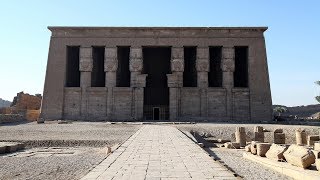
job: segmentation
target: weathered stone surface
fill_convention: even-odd
[[[274,133],[274,143],[277,144],[285,144],[285,134],[283,133]]]
[[[306,168],[308,167],[315,162],[315,156],[312,151],[302,146],[296,145],[293,144],[283,154],[288,163],[299,167]]]
[[[320,151],[320,142],[318,141],[316,142],[314,142],[314,150],[316,150]]]
[[[285,145],[272,144],[268,151],[266,152],[265,156],[269,159],[277,161],[282,160],[284,160],[285,159],[283,155],[283,153],[289,148],[287,147],[289,146]]]
[[[225,144],[224,142],[224,147],[230,149],[240,149],[240,143],[234,142],[226,142]]]
[[[250,149],[252,154],[256,155],[257,153],[257,143],[261,143],[257,141],[253,141],[252,140]]]
[[[251,144],[249,144],[245,146],[245,151],[247,152],[251,152]]]
[[[258,143],[256,144],[257,150],[257,155],[263,157],[267,156],[266,155],[266,153],[269,149],[271,145],[270,143]]]
[[[254,132],[254,141],[257,141],[264,142],[264,132]]]
[[[309,146],[313,146],[315,141],[319,141],[320,139],[319,140],[319,135],[308,135],[307,140],[308,147]]]
[[[319,172],[320,170],[320,159],[316,159],[315,162],[316,167]]]
[[[242,147],[246,146],[246,135],[245,128],[243,127],[237,127],[236,130],[235,134],[236,140],[236,142],[240,144],[241,148]]]
[[[296,144],[299,145],[303,145],[307,144],[307,139],[305,130],[299,129],[297,130],[296,131]]]
[[[265,45],[263,32],[267,29],[263,27],[227,28],[219,28],[211,27],[199,28],[171,27],[167,28],[161,27],[48,27],[52,32],[44,92],[44,98],[42,104],[41,117],[47,120],[60,119],[89,120],[98,118],[100,120],[126,120],[130,119],[143,120],[146,116],[144,109],[144,91],[148,83],[148,74],[141,76],[144,72],[143,47],[171,47],[170,68],[168,75],[167,87],[169,88],[169,102],[164,109],[168,112],[170,120],[185,120],[210,121],[223,120],[246,121],[258,121],[271,120],[271,98],[267,66]],[[117,46],[130,46],[129,62],[130,80],[130,86],[123,95],[127,102],[119,105],[114,91],[121,87],[116,87],[118,67]],[[235,47],[245,43],[250,50],[248,54],[249,84],[247,88],[234,88],[233,72],[235,68]],[[65,87],[66,77],[66,62],[67,56],[65,47],[75,45],[80,46],[80,55],[81,87]],[[105,86],[103,91],[100,87],[91,87],[92,48],[96,46],[105,46],[105,60],[104,64],[105,78]],[[221,67],[223,72],[222,81],[222,87],[213,88],[208,85],[209,60],[209,46],[222,46],[222,52]],[[184,72],[184,46],[192,46],[197,47],[196,57],[197,87],[183,87],[183,77],[180,73]],[[95,100],[94,94],[99,94],[104,99],[99,102]],[[91,111],[97,106],[97,114]],[[125,115],[119,113],[122,107]],[[92,88],[89,94],[88,88]]]

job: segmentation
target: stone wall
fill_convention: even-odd
[[[271,120],[271,97],[265,43],[263,33],[267,28],[263,27],[229,28],[183,28],[165,27],[159,28],[143,27],[139,28],[135,27],[87,27],[48,27],[52,32],[42,106],[42,117],[47,120],[54,119],[117,120],[143,120],[143,93],[147,74],[142,74],[143,66],[143,47],[171,47],[171,74],[168,75],[170,121],[192,119],[211,121],[219,120],[226,121],[248,121],[255,122]],[[66,61],[67,57],[66,52],[66,46],[80,46],[80,87],[73,88],[65,87]],[[235,69],[234,60],[236,46],[248,46],[248,72],[249,76],[247,88],[234,88],[233,77]],[[192,46],[197,47],[196,69],[197,73],[197,87],[193,88],[183,87],[183,46]],[[130,46],[130,58],[129,63],[131,75],[130,87],[124,88],[116,87],[117,53],[117,46]],[[90,87],[90,83],[92,67],[92,46],[101,46],[105,47],[104,69],[106,82],[105,87],[99,88]],[[222,73],[222,87],[208,87],[209,57],[209,49],[212,45],[222,47],[221,69]]]
[[[26,119],[21,115],[19,114],[0,114],[0,124],[3,123],[9,123],[16,122],[20,122]]]

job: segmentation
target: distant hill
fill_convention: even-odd
[[[3,107],[10,107],[11,103],[10,101],[4,100],[1,98],[0,99],[0,108]]]
[[[288,110],[288,112],[281,114],[285,116],[289,115],[293,115],[293,116],[297,115],[299,117],[310,117],[319,112],[320,112],[320,104],[316,104],[314,105],[300,106],[288,107],[281,105],[273,105],[273,108],[277,106],[279,106],[286,107]]]

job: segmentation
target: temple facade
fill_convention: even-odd
[[[145,121],[149,120],[170,121],[235,121],[242,121],[255,122],[272,120],[272,106],[264,33],[267,27],[48,27],[52,32],[50,44],[41,113],[41,117],[47,120],[63,119],[97,121]]]

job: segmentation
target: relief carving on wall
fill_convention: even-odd
[[[207,47],[198,47],[197,50],[197,59],[209,59],[209,48]]]
[[[233,72],[235,69],[234,60],[232,59],[223,59],[221,66],[222,71],[227,72]]]
[[[176,72],[183,72],[184,70],[184,60],[182,59],[173,59],[171,62],[171,71]]]
[[[130,59],[141,59],[142,57],[142,48],[136,48],[134,47],[130,49]]]
[[[89,72],[87,71],[92,71],[92,61],[91,59],[87,59],[81,58],[79,64],[79,71],[84,71]]]
[[[143,65],[142,59],[140,58],[133,58],[135,59],[130,59],[129,66],[130,64],[130,71],[135,72],[137,72],[142,71]]]
[[[107,72],[115,72],[117,70],[118,66],[117,59],[113,58],[109,58],[105,59],[104,67],[104,71]]]
[[[210,60],[206,59],[197,59],[196,64],[197,71],[202,72],[208,72],[209,70],[209,63],[208,61]]]

